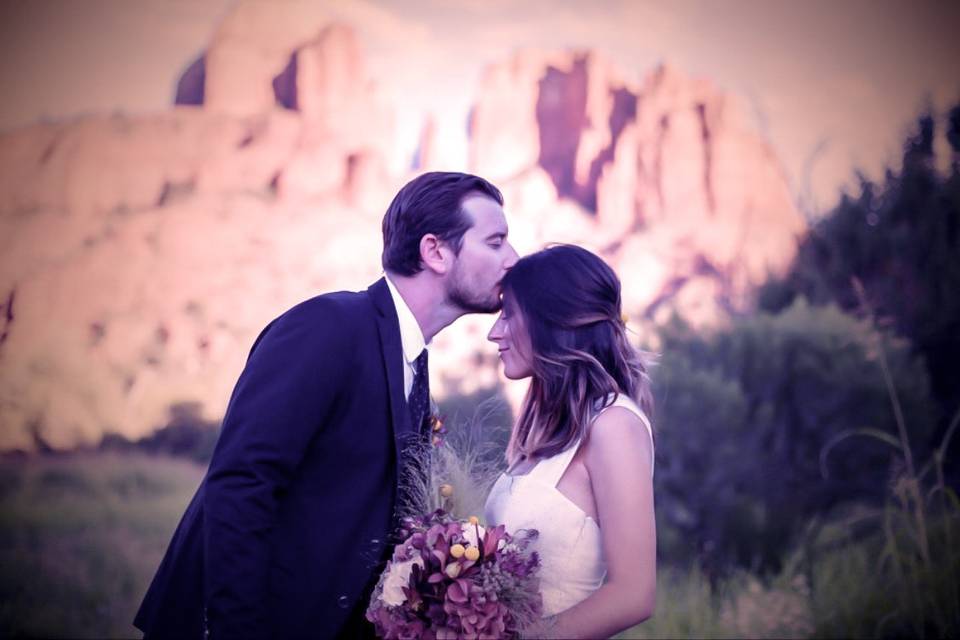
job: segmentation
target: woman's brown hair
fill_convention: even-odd
[[[532,380],[507,449],[507,460],[512,465],[521,459],[556,455],[584,437],[591,419],[600,408],[612,402],[616,394],[623,394],[635,400],[648,417],[652,414],[653,404],[647,365],[644,355],[629,343],[622,314],[620,282],[613,270],[600,258],[587,250],[573,245],[555,245],[518,260],[503,280],[505,309],[520,311],[532,348]]]

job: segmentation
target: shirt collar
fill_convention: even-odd
[[[407,304],[388,275],[386,281],[397,312],[398,317],[402,348],[405,360],[409,363],[414,363],[426,346],[425,340],[421,329],[415,317]]]

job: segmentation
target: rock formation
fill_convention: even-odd
[[[0,449],[31,447],[31,429],[57,447],[96,440],[107,430],[140,437],[162,424],[173,403],[197,402],[209,419],[219,419],[255,336],[271,318],[303,299],[331,289],[363,289],[379,275],[380,217],[396,190],[412,176],[392,174],[387,161],[393,146],[391,111],[366,74],[363,53],[351,28],[319,16],[289,15],[271,3],[242,3],[225,19],[205,52],[183,73],[174,107],[152,116],[103,115],[28,127],[0,136]],[[503,187],[514,245],[528,251],[548,241],[579,242],[600,251],[623,276],[625,305],[633,318],[657,320],[664,309],[677,308],[700,322],[720,322],[727,310],[746,308],[749,285],[790,260],[802,222],[792,204],[779,164],[734,97],[666,66],[635,84],[597,52],[524,52],[485,72],[470,120],[470,168]],[[492,318],[464,317],[437,338],[431,359],[434,394],[465,393],[493,385],[499,377],[493,353],[484,339]],[[428,123],[421,143],[420,166],[431,166],[435,133]]]
[[[669,66],[660,66],[635,87],[605,59],[594,52],[541,53],[524,52],[486,71],[471,122],[471,160],[474,171],[501,178],[503,189],[519,201],[510,200],[513,212],[525,217],[536,246],[555,241],[579,242],[599,250],[621,273],[631,314],[652,319],[661,309],[675,307],[695,321],[715,322],[727,311],[747,308],[749,287],[788,265],[805,222],[792,201],[782,168],[770,147],[750,123],[745,105],[705,80],[692,78]],[[682,293],[687,284],[708,297]],[[696,299],[696,309],[675,303]]]

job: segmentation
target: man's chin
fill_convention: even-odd
[[[498,290],[483,298],[476,297],[465,295],[463,291],[458,289],[448,290],[448,300],[465,314],[490,314],[499,312],[502,307],[502,297]]]
[[[481,304],[476,305],[474,313],[488,313],[490,314],[499,312],[502,308],[502,299],[500,295],[498,295],[493,298],[488,300]]]
[[[474,299],[469,299],[465,296],[459,295],[455,292],[447,298],[455,307],[460,309],[463,314],[486,313],[495,313],[501,310],[502,304],[499,296],[482,300]]]
[[[499,312],[502,308],[502,304],[499,300],[494,303],[473,303],[465,305],[461,304],[459,305],[465,314],[491,314]]]

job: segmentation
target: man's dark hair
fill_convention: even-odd
[[[420,241],[425,234],[433,234],[451,246],[457,256],[462,248],[463,235],[474,223],[462,208],[462,202],[467,195],[475,193],[487,196],[502,206],[503,202],[502,194],[494,185],[475,175],[452,172],[430,172],[419,176],[408,183],[398,192],[385,213],[382,223],[383,242],[382,265],[385,270],[404,276],[412,276],[423,269],[420,258]]]

